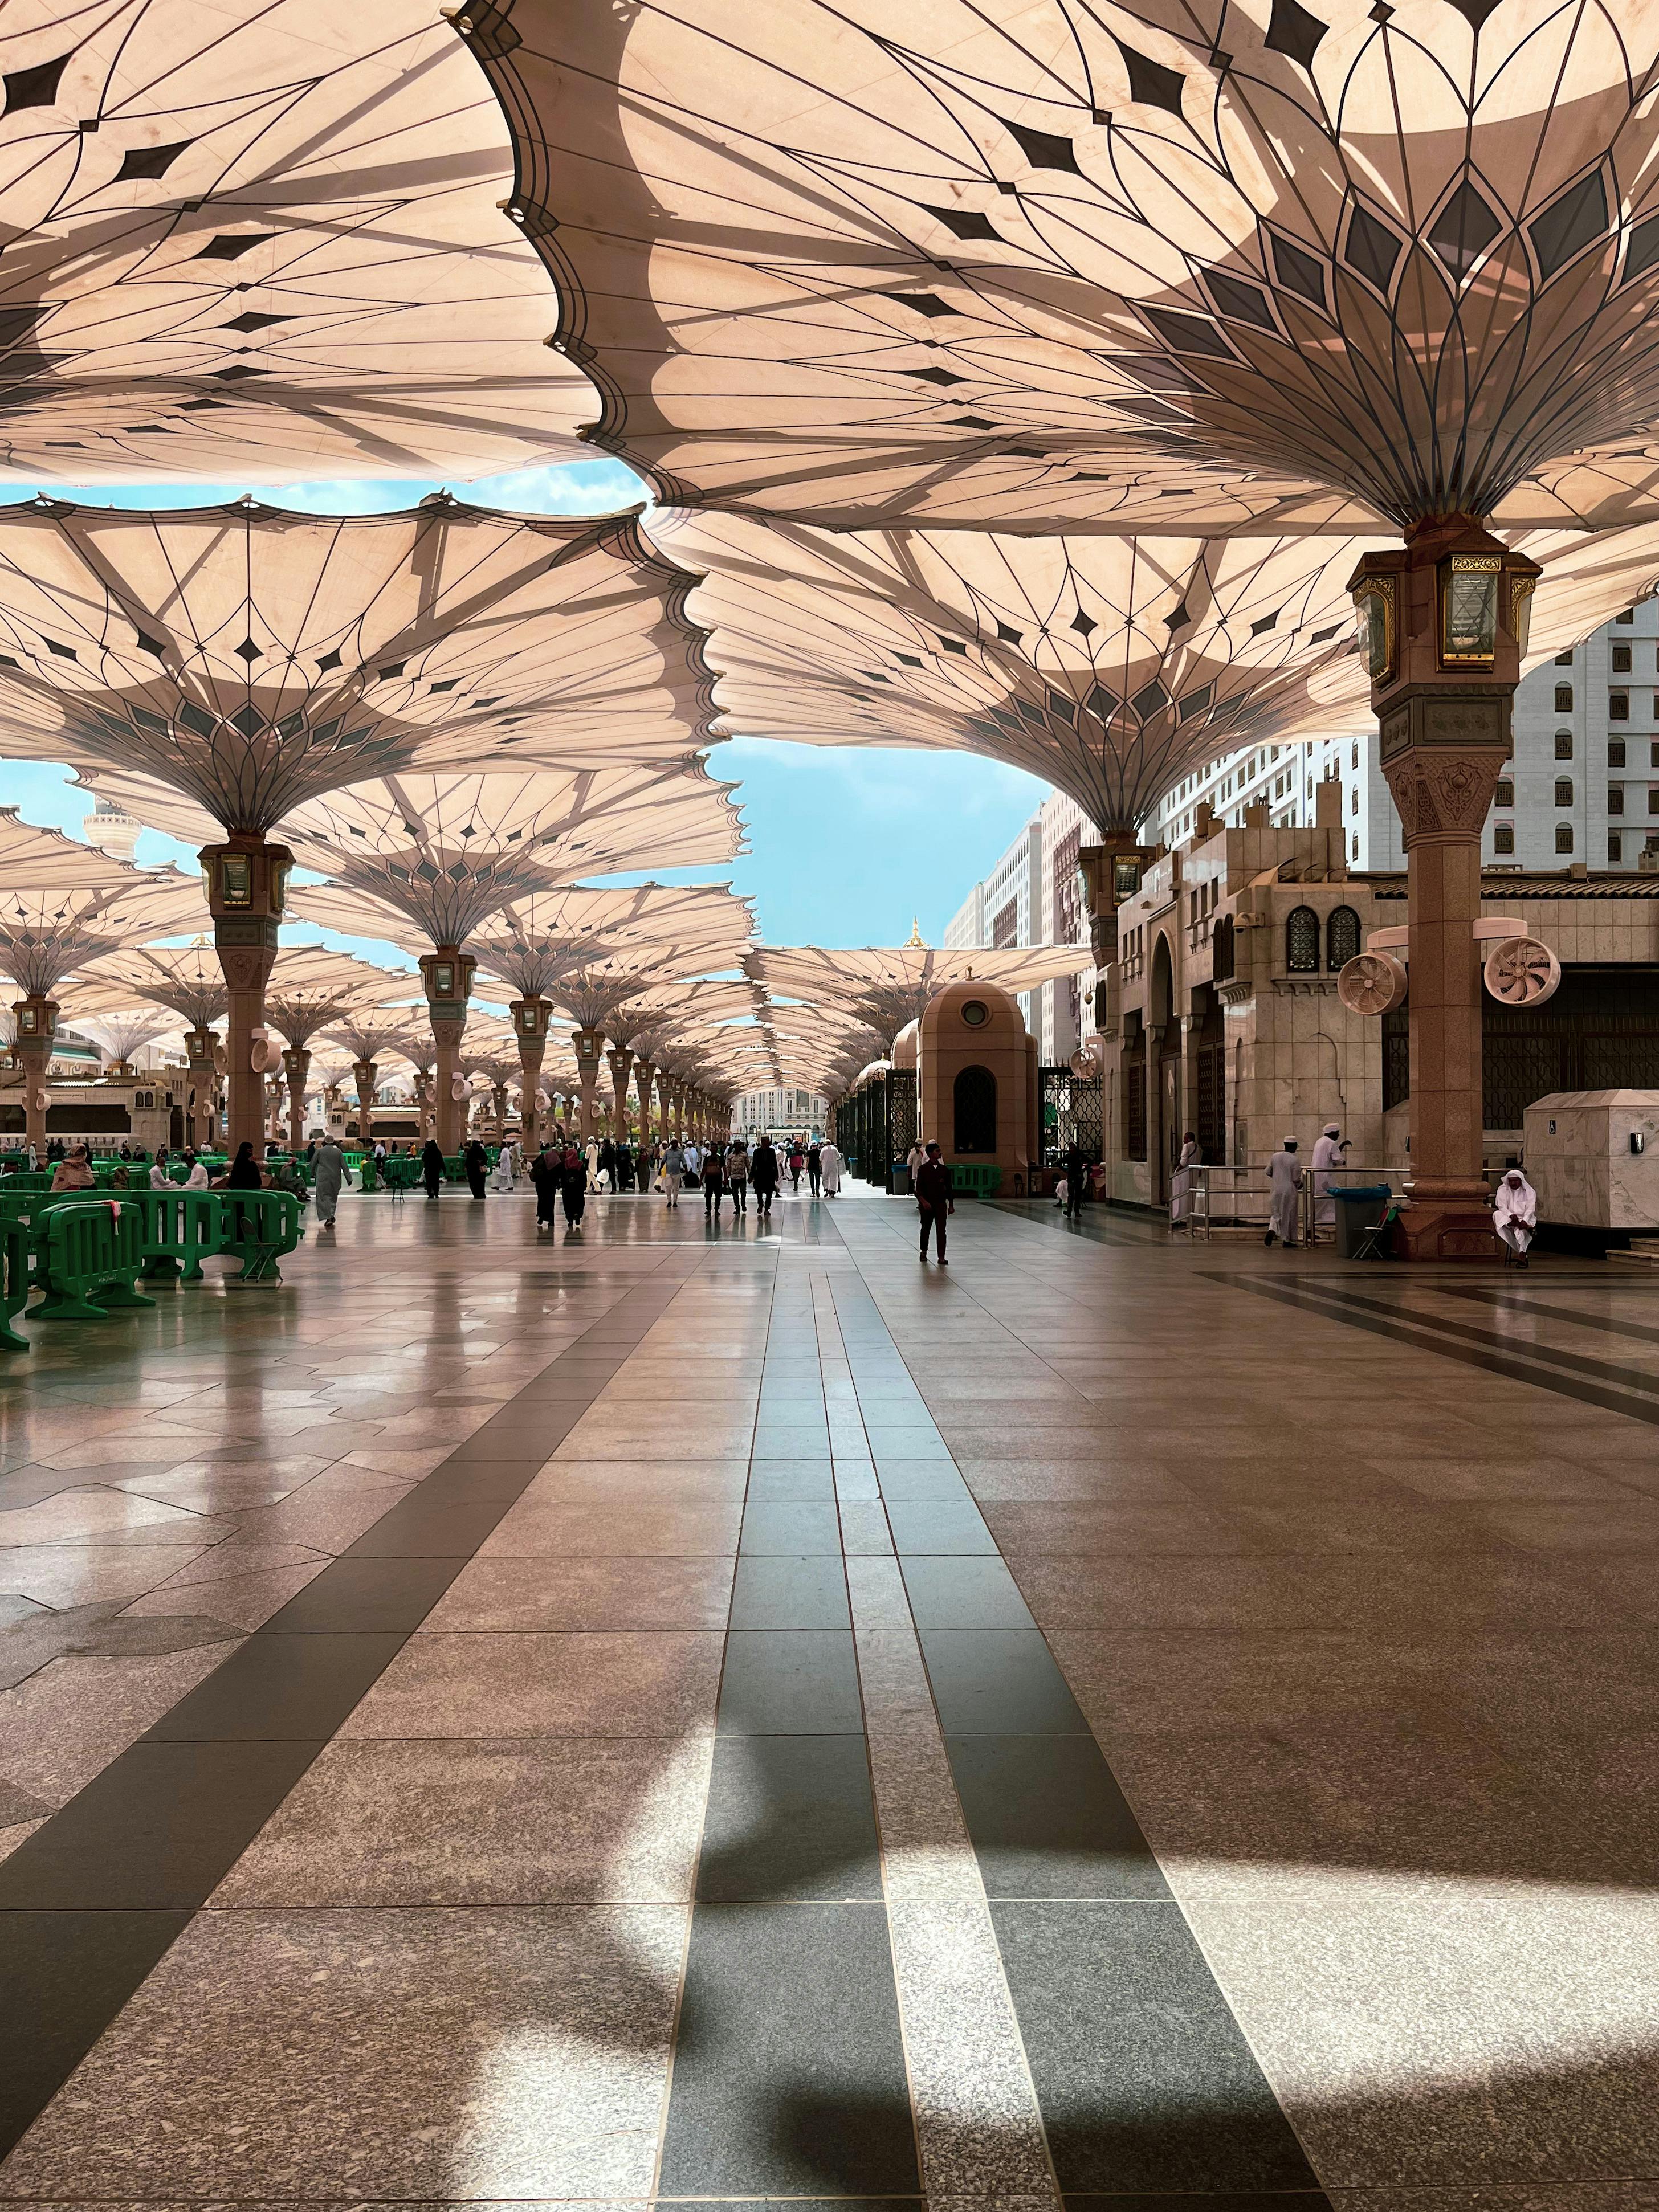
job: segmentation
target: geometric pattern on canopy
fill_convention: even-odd
[[[199,930],[207,918],[200,878],[175,870],[137,871],[72,847],[82,856],[83,881],[80,887],[30,886],[26,862],[21,876],[0,866],[0,976],[10,978],[21,994],[50,996],[62,980],[86,963],[126,945]],[[67,844],[53,833],[34,831],[33,836]],[[119,877],[112,882],[106,871],[119,866]]]
[[[436,498],[406,514],[339,518],[295,516],[245,502],[195,511],[112,513],[41,500],[0,512],[0,745],[6,750],[158,778],[194,801],[213,824],[262,832],[307,798],[420,757],[435,763],[538,762],[548,749],[562,765],[680,757],[706,738],[711,689],[699,635],[683,614],[688,577],[642,538],[632,514],[585,521],[514,518]]]
[[[807,1002],[870,1024],[887,1047],[907,1022],[919,1018],[933,995],[951,982],[971,980],[994,984],[1014,994],[1082,971],[1094,964],[1089,946],[1042,945],[1019,948],[939,950],[908,945],[893,948],[757,947],[744,963],[750,974],[774,996]]]
[[[179,1038],[179,1024],[153,1006],[87,1018],[77,1016],[74,1024],[76,1033],[91,1038],[98,1046],[107,1061],[130,1064],[135,1054],[147,1045],[164,1038],[173,1041]]]
[[[403,944],[411,924],[420,941],[461,945],[478,925],[514,899],[591,874],[728,860],[739,848],[742,825],[726,785],[715,781],[695,759],[666,766],[484,775],[410,773],[356,786],[309,803],[279,825],[301,865],[332,877],[331,885],[296,888],[290,896],[295,911],[328,927],[361,933],[370,928]]]
[[[678,962],[690,951],[702,957],[705,966],[736,965],[753,933],[749,907],[723,887],[649,884],[615,889],[563,888],[530,894],[511,901],[472,933],[468,944],[486,975],[498,978],[521,999],[547,996],[562,976],[620,953],[653,948]]]
[[[733,733],[830,743],[969,747],[1018,766],[1067,792],[1100,830],[1130,830],[1189,768],[1256,738],[1339,733],[1371,724],[1368,681],[1352,648],[1352,610],[1346,581],[1366,541],[1018,537],[968,532],[833,532],[732,515],[680,511],[656,526],[676,557],[709,570],[691,603],[708,632],[720,720]]]
[[[690,605],[708,635],[720,725],[732,734],[821,742],[965,746],[1021,767],[1066,791],[1100,831],[1130,831],[1193,767],[1249,743],[1347,735],[1375,726],[1363,664],[1353,652],[1349,574],[1375,539],[1037,538],[951,530],[843,533],[738,515],[681,510],[658,516],[652,527],[675,557],[708,572]],[[1659,523],[1602,534],[1538,531],[1508,535],[1546,568],[1534,605],[1529,665],[1536,665],[1651,591],[1659,571]]]
[[[511,155],[500,113],[453,33],[422,0],[9,0],[0,18],[5,125],[0,133],[0,378],[6,401],[0,471],[35,478],[141,480],[171,476],[266,484],[308,477],[474,476],[580,453],[574,434],[597,410],[587,380],[545,344],[556,316],[544,271],[500,206],[511,191]]]
[[[198,943],[186,946],[132,945],[103,957],[76,972],[72,998],[73,1009],[125,1008],[136,1000],[149,1001],[177,1014],[186,1029],[209,1030],[224,1020],[228,998],[222,968],[213,945]]]
[[[389,998],[417,988],[418,979],[407,972],[395,973],[320,945],[285,946],[279,951],[265,990],[264,1018],[292,1048],[304,1049],[320,1030],[335,1025],[351,1007],[382,1007]]]
[[[647,471],[665,501],[743,507],[856,529],[886,520],[1017,531],[1358,532],[1455,509],[1512,525],[1614,524],[1659,511],[1659,108],[1652,96],[1657,26],[1648,0],[661,0],[629,8],[505,0],[458,19],[501,99],[518,155],[514,215],[556,280],[565,349],[593,378],[604,407],[596,439]]]

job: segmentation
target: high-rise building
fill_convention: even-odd
[[[945,950],[1087,942],[1088,925],[1078,881],[1078,854],[1094,835],[1073,799],[1054,792],[1038,808],[982,883],[975,884],[944,931]],[[1051,981],[1019,995],[1018,1002],[1045,1065],[1066,1060],[1092,1025],[1087,974]]]
[[[1634,606],[1522,680],[1513,702],[1513,757],[1501,778],[1485,835],[1483,858],[1487,867],[1629,869],[1659,837],[1659,600]],[[1170,844],[1191,836],[1197,808],[1207,801],[1218,822],[1240,827],[1245,805],[1264,804],[1276,829],[1312,824],[1315,787],[1326,779],[1340,781],[1349,866],[1382,873],[1407,866],[1397,817],[1379,766],[1375,734],[1367,738],[1327,739],[1300,746],[1257,744],[1225,756],[1184,779],[1159,805],[1152,836]]]
[[[763,1133],[779,1135],[821,1135],[828,1121],[829,1103],[826,1097],[799,1089],[784,1088],[753,1091],[738,1097],[733,1106],[734,1133],[750,1142]]]

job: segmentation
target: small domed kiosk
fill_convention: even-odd
[[[931,1000],[921,1018],[916,1045],[922,1139],[939,1143],[946,1163],[965,1170],[999,1170],[994,1187],[1004,1196],[1024,1196],[1030,1188],[1033,1139],[1036,1124],[1037,1054],[1015,998],[998,986],[970,978],[947,985]],[[989,1190],[994,1178],[975,1176],[971,1182]]]

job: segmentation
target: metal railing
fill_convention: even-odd
[[[1200,1165],[1191,1168],[1187,1215],[1191,1236],[1210,1241],[1217,1229],[1264,1234],[1271,1221],[1271,1191],[1265,1166]],[[1319,1219],[1322,1194],[1315,1190],[1315,1171],[1308,1165],[1297,1200],[1297,1235],[1304,1243],[1334,1243],[1334,1198],[1326,1197],[1327,1218]],[[1407,1178],[1403,1171],[1350,1164],[1320,1171],[1320,1179],[1331,1188],[1389,1186],[1393,1197],[1401,1197]]]

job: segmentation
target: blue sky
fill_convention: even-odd
[[[915,920],[933,945],[973,883],[984,875],[1045,794],[1046,787],[1021,771],[969,754],[802,746],[739,738],[713,750],[714,773],[739,784],[750,850],[729,872],[733,887],[753,901],[762,933],[769,942],[847,945],[902,943]],[[514,512],[600,514],[639,501],[644,488],[620,462],[606,459],[519,471],[454,488],[461,497]],[[0,803],[17,805],[24,819],[78,835],[89,802],[69,784],[69,772],[45,764],[0,758]],[[319,513],[374,512],[411,505],[436,487],[433,483],[318,483],[260,493],[274,503]],[[193,507],[240,496],[246,487],[191,485],[110,488],[40,487],[89,503],[130,507]],[[193,859],[169,841],[147,832],[137,855],[144,862]],[[669,880],[714,880],[721,872],[692,869]],[[30,496],[35,487],[18,486],[14,497]]]

